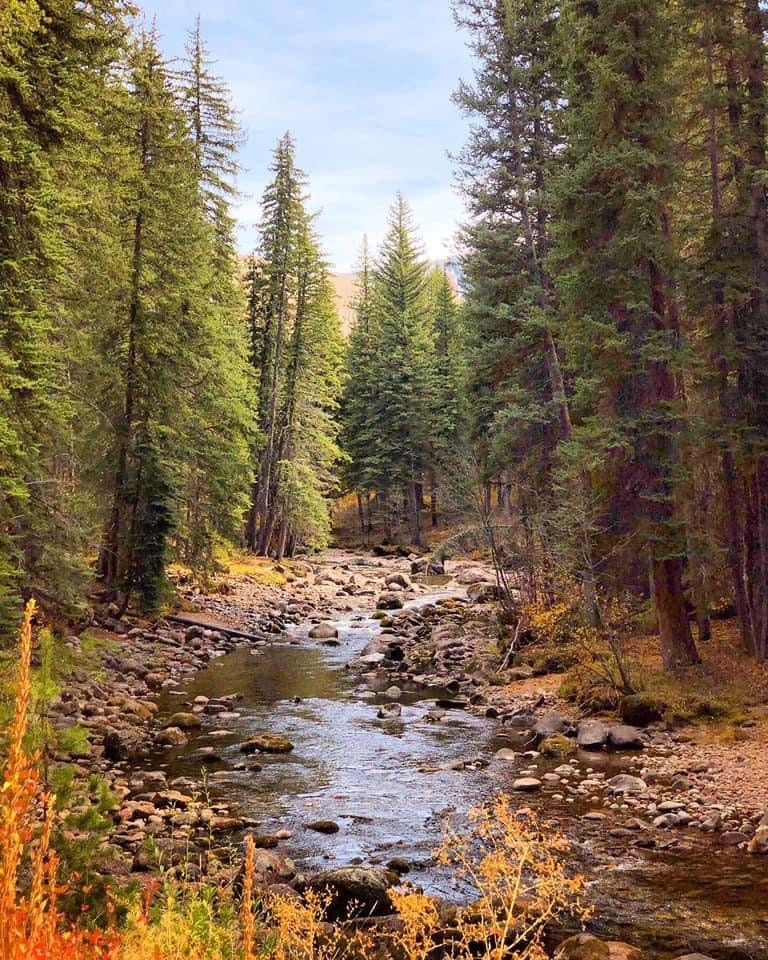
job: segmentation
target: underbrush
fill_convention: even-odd
[[[644,632],[643,611],[620,603],[609,609],[602,629],[584,627],[579,601],[546,605],[530,605],[522,611],[525,628],[524,642],[512,663],[529,665],[535,675],[554,673],[564,674],[559,694],[589,712],[617,711],[626,722],[641,725],[659,719],[671,724],[705,722],[732,725],[742,722],[749,707],[768,703],[768,678],[751,657],[741,652],[736,620],[714,620],[711,640],[698,643],[702,662],[674,675],[663,669],[657,637]]]

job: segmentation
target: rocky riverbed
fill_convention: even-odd
[[[266,883],[304,885],[330,870],[358,871],[335,879],[360,893],[361,882],[382,886],[406,872],[416,883],[450,900],[464,892],[430,857],[445,816],[460,816],[496,792],[508,792],[573,841],[573,865],[589,877],[596,933],[637,943],[650,955],[672,956],[694,948],[719,957],[768,957],[768,857],[768,822],[756,794],[739,795],[738,777],[681,735],[655,724],[641,729],[606,718],[581,718],[559,700],[548,678],[525,678],[499,687],[498,662],[485,604],[494,595],[491,573],[481,564],[451,563],[445,573],[426,561],[333,554],[295,566],[285,587],[268,587],[240,578],[212,597],[188,593],[186,617],[200,624],[102,619],[99,673],[76,670],[50,715],[57,726],[79,723],[89,732],[90,752],[57,759],[75,762],[81,774],[101,773],[120,802],[114,818],[112,872],[126,876],[147,877],[160,861],[193,878],[208,872],[228,881],[236,876],[242,835],[251,832],[260,848],[257,867]],[[69,639],[74,654],[82,641]]]

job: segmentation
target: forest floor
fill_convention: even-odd
[[[280,755],[240,753],[240,739],[251,708],[236,691],[243,663],[257,673],[267,651],[290,644],[332,651],[359,691],[369,690],[387,736],[376,750],[431,730],[447,745],[408,784],[415,813],[427,802],[430,777],[458,803],[502,790],[572,840],[575,867],[592,877],[597,932],[640,944],[639,929],[668,958],[687,948],[729,957],[718,945],[746,936],[752,957],[768,958],[763,906],[768,894],[764,854],[768,849],[768,693],[764,676],[748,658],[734,652],[734,625],[718,621],[712,641],[702,645],[702,664],[671,681],[663,676],[653,637],[633,639],[629,654],[647,679],[646,692],[665,703],[665,717],[642,726],[627,726],[610,711],[588,715],[560,695],[570,679],[560,673],[534,675],[524,663],[505,668],[493,603],[478,602],[493,573],[479,560],[450,561],[445,577],[424,581],[410,572],[412,559],[330,551],[326,555],[277,564],[236,556],[218,582],[201,591],[178,570],[179,613],[198,625],[162,618],[152,622],[103,610],[96,625],[67,639],[58,659],[62,666],[61,691],[43,710],[57,736],[52,765],[72,765],[81,784],[97,773],[116,799],[103,844],[109,878],[148,882],[162,862],[185,874],[231,883],[238,871],[242,833],[258,831],[258,872],[267,886],[303,882],[292,857],[309,852],[316,871],[338,842],[346,852],[359,827],[344,818],[332,796],[320,803],[327,829],[338,831],[308,848],[299,813],[286,825],[255,814],[251,797],[230,787],[232,779],[262,776],[262,791],[283,768]],[[332,728],[343,705],[330,702],[324,721],[290,714],[290,697],[278,691],[266,725],[280,733],[298,731],[297,754],[305,752],[302,736],[313,736],[322,760],[323,736],[344,755],[344,739],[358,727]],[[407,851],[409,821],[404,817],[398,837],[376,836],[379,848]],[[372,795],[405,770],[406,755],[396,753]],[[380,627],[365,626],[365,647],[355,640],[356,618],[365,618],[378,607]],[[414,847],[413,866],[430,874],[429,857]],[[223,665],[224,686],[204,680],[218,661]],[[313,678],[300,667],[297,679],[311,698]],[[245,649],[259,657],[242,660],[243,640],[229,630],[250,633]],[[87,828],[71,825],[70,840],[87,837]],[[443,786],[445,776],[461,778],[453,788]]]

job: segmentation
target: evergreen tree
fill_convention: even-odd
[[[80,502],[73,484],[72,442],[73,404],[65,389],[67,345],[59,336],[60,290],[66,287],[72,252],[60,227],[68,212],[64,206],[74,193],[62,189],[63,158],[78,140],[91,140],[91,115],[84,110],[84,104],[102,99],[110,64],[121,47],[128,7],[118,0],[95,3],[50,2],[44,8],[30,0],[17,0],[0,8],[0,631],[14,613],[22,588],[35,588],[49,599],[66,599],[81,559],[77,551],[82,542],[75,511]],[[86,203],[90,184],[80,178],[78,203]]]
[[[681,424],[678,306],[674,280],[676,265],[669,224],[669,204],[674,188],[675,166],[670,115],[656,107],[670,98],[669,77],[671,30],[665,5],[604,0],[588,7],[576,2],[564,4],[560,27],[568,71],[567,164],[559,185],[559,229],[557,261],[561,271],[559,285],[567,312],[566,338],[574,370],[574,406],[578,413],[576,470],[586,464],[615,514],[609,528],[613,543],[632,543],[635,554],[640,543],[649,555],[665,665],[671,668],[697,661],[697,652],[690,631],[683,587],[685,541],[674,497]]]
[[[431,521],[433,526],[438,526],[438,490],[441,479],[450,471],[452,459],[460,443],[464,426],[463,419],[462,388],[465,376],[462,360],[463,344],[459,328],[459,308],[454,288],[445,269],[435,268],[429,276],[429,307],[433,330],[432,335],[433,353],[430,359],[430,401],[432,420],[429,431],[428,450]]]
[[[198,18],[187,45],[187,61],[181,75],[181,101],[187,116],[202,209],[209,224],[205,257],[197,263],[203,288],[199,307],[204,330],[194,378],[192,407],[195,415],[186,434],[187,448],[181,467],[184,477],[184,508],[179,518],[178,539],[182,559],[193,566],[205,568],[211,566],[216,539],[238,539],[240,519],[247,506],[246,493],[252,477],[251,452],[254,424],[255,384],[248,356],[248,329],[230,204],[236,195],[237,150],[242,138],[226,83],[214,75]]]
[[[348,488],[356,492],[362,533],[370,533],[371,521],[367,509],[370,496],[376,492],[375,447],[378,428],[371,414],[377,405],[378,387],[377,351],[378,335],[373,297],[372,265],[366,236],[363,241],[356,281],[356,290],[353,305],[355,317],[349,340],[346,383],[341,405],[342,433],[342,446],[348,458],[345,471],[345,477]]]
[[[115,330],[107,330],[101,349],[117,355],[118,371],[111,399],[116,427],[112,440],[112,506],[106,526],[100,557],[100,574],[108,587],[121,589],[127,601],[135,591],[145,607],[154,607],[162,595],[170,537],[176,525],[176,509],[181,487],[180,465],[183,461],[185,416],[191,412],[192,384],[206,343],[206,296],[199,264],[205,264],[208,234],[199,203],[196,164],[183,115],[178,111],[172,82],[157,49],[155,37],[145,34],[137,41],[131,55],[129,81],[129,127],[125,134],[133,145],[125,221],[130,225],[130,268],[124,302],[128,305]]]
[[[377,394],[372,414],[377,430],[374,460],[371,465],[376,488],[384,500],[392,525],[399,515],[400,503],[404,503],[408,517],[411,541],[418,546],[421,542],[420,516],[423,474],[426,463],[431,414],[431,403],[429,378],[432,346],[427,294],[428,269],[415,234],[410,210],[404,198],[399,194],[390,212],[389,229],[378,255],[373,274],[373,308],[376,316]]]
[[[464,306],[468,361],[468,388],[472,403],[471,432],[478,449],[485,481],[498,484],[507,514],[514,500],[525,535],[525,554],[534,588],[539,572],[552,561],[545,535],[553,504],[553,470],[557,444],[571,439],[571,416],[555,332],[560,320],[560,306],[548,254],[551,243],[551,192],[553,176],[561,160],[564,138],[558,118],[564,101],[563,68],[556,38],[559,5],[547,0],[533,2],[484,0],[454,3],[457,22],[466,30],[477,62],[474,83],[462,83],[453,99],[473,121],[469,141],[457,159],[471,220],[461,231],[462,263],[466,293]],[[582,550],[565,561],[571,574],[583,574]]]
[[[212,72],[213,63],[201,32],[199,15],[186,43],[186,56],[180,76],[181,86],[181,100],[189,122],[201,192],[208,217],[214,222],[227,212],[227,205],[236,195],[235,180],[239,169],[236,157],[242,134],[226,83]]]
[[[325,496],[331,484],[331,464],[339,453],[335,443],[336,426],[329,414],[334,407],[338,390],[339,340],[338,320],[329,293],[327,268],[321,258],[304,203],[304,174],[295,166],[294,143],[287,133],[276,147],[273,168],[274,179],[264,192],[260,245],[248,271],[248,315],[250,328],[251,360],[259,378],[258,428],[261,436],[256,479],[246,533],[249,545],[260,554],[282,554],[308,536],[316,544],[327,538],[328,512]],[[314,521],[302,527],[299,504],[304,502]]]

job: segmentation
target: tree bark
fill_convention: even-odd
[[[700,659],[691,634],[682,581],[683,567],[682,559],[678,557],[669,557],[663,558],[653,557],[652,562],[652,573],[654,593],[659,621],[662,659],[665,669],[669,671],[676,671],[686,666],[698,663]]]

